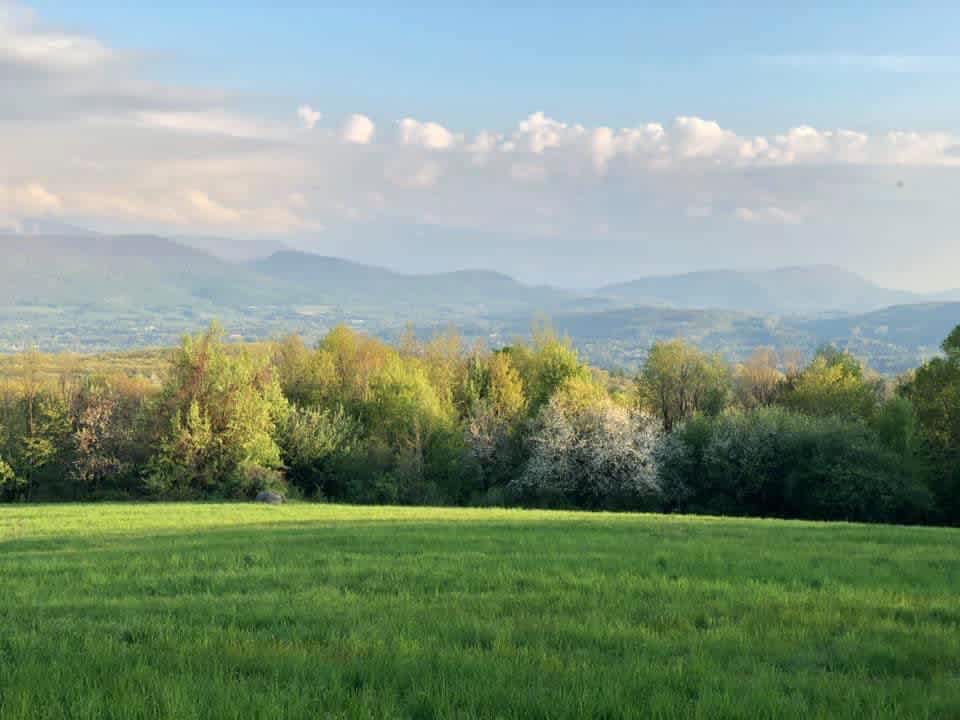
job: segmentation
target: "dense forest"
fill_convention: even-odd
[[[423,342],[411,332],[392,345],[340,326],[311,348],[295,335],[270,343],[230,344],[216,325],[167,352],[131,356],[124,361],[24,353],[0,363],[0,500],[25,501],[145,498],[167,499],[250,498],[265,488],[304,499],[367,503],[531,506],[656,511],[914,523],[960,524],[960,326],[942,343],[943,354],[895,380],[875,375],[848,354],[825,346],[809,364],[760,348],[745,362],[733,364],[679,340],[655,342],[636,376],[603,372],[584,363],[568,341],[543,328],[531,338],[493,351],[467,346],[453,330]]]

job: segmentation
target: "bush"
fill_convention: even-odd
[[[906,457],[885,446],[878,435],[864,424],[833,418],[813,418],[774,408],[691,421],[677,432],[658,451],[661,484],[668,508],[690,512],[890,522],[916,522],[928,517],[933,501]]]
[[[359,429],[357,423],[340,406],[332,411],[313,408],[293,407],[279,433],[279,442],[288,480],[306,496],[342,499],[347,490],[338,479],[340,467],[353,450],[358,440]]]
[[[0,500],[13,500],[18,499],[26,489],[26,482],[19,478],[11,467],[0,456]]]
[[[275,492],[285,496],[289,495],[289,489],[282,473],[274,468],[267,468],[252,464],[245,464],[238,467],[230,481],[225,484],[224,493],[226,497],[252,499],[260,492],[266,491]]]

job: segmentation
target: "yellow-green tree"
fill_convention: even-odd
[[[824,417],[829,416],[868,420],[874,417],[881,399],[882,383],[878,378],[869,376],[861,362],[849,354],[827,346],[819,351],[813,361],[786,384],[781,403],[789,408],[807,415]]]
[[[678,339],[667,341],[659,341],[653,344],[637,380],[637,394],[641,408],[659,419],[665,432],[671,432],[677,424],[700,412],[711,415],[721,412],[726,405],[730,389],[729,369],[718,355],[709,355]]]
[[[155,407],[157,449],[150,462],[147,484],[153,492],[177,496],[190,496],[206,494],[245,495],[280,480],[272,471],[281,467],[281,452],[274,438],[276,429],[289,410],[268,357],[242,349],[229,353],[223,342],[221,329],[215,324],[203,334],[186,338],[172,356],[169,374]]]

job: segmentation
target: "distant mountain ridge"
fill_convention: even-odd
[[[544,313],[641,307],[735,311],[779,316],[864,313],[891,306],[960,300],[960,290],[930,296],[883,288],[845,269],[822,265],[788,267],[764,271],[716,270],[668,276],[653,276],[605,286],[589,293],[526,284],[494,270],[466,270],[420,274],[405,274],[374,265],[282,248],[265,257],[246,261],[229,261],[209,251],[158,236],[23,232],[0,235],[4,262],[0,270],[0,302],[8,304],[147,306],[156,308],[204,303],[211,307],[334,305],[372,312],[386,310],[395,316],[415,309],[419,318],[433,310],[470,315],[496,314],[505,312]],[[30,230],[59,229],[38,224]]]
[[[260,302],[272,293],[242,268],[161,237],[142,235],[120,236],[96,235],[85,236],[16,234],[0,236],[0,251],[4,259],[0,272],[0,301],[7,305],[28,304],[52,306],[97,305],[112,307],[158,307],[188,305],[199,303],[238,305]]]
[[[639,365],[653,340],[678,336],[737,360],[761,346],[802,348],[806,352],[827,341],[849,349],[882,372],[901,372],[936,352],[938,343],[960,319],[960,302],[946,303],[960,292],[928,296],[881,288],[853,273],[827,266],[793,267],[767,271],[714,271],[638,279],[587,293],[524,284],[503,273],[482,269],[412,275],[338,258],[282,249],[262,259],[232,262],[167,238],[148,235],[118,236],[39,231],[59,228],[38,226],[0,237],[0,349],[14,350],[34,344],[51,349],[110,349],[167,344],[217,318],[223,321],[235,338],[259,339],[297,331],[316,339],[341,322],[387,338],[411,323],[426,332],[452,323],[473,340],[500,343],[527,334],[534,319],[542,318],[570,337],[591,361],[610,366]]]
[[[550,308],[571,299],[572,293],[554,288],[525,285],[502,273],[488,270],[464,270],[439,273],[411,275],[399,273],[377,266],[367,265],[337,258],[287,250],[277,252],[266,258],[252,262],[247,266],[259,274],[307,289],[319,296],[335,299],[340,303],[423,305],[471,306],[479,313],[510,306]]]
[[[266,258],[247,262],[230,262],[203,250],[157,236],[60,235],[0,234],[0,252],[5,260],[0,268],[0,304],[57,306],[102,305],[113,307],[146,307],[183,306],[197,303],[234,308],[255,305],[290,306],[318,304],[351,305],[368,310],[387,308],[392,312],[408,309],[455,308],[463,312],[547,311],[569,301],[574,294],[559,289],[525,285],[502,273],[482,269],[419,275],[408,275],[347,260],[288,250],[277,251]]]
[[[777,314],[800,314],[830,312],[864,312],[893,305],[926,301],[925,296],[904,291],[883,288],[850,271],[830,265],[813,265],[780,268],[762,271],[742,271],[732,270],[702,271],[670,276],[652,276],[599,288],[595,294],[635,305],[647,305],[695,309],[716,309]]]

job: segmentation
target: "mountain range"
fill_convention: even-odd
[[[860,313],[897,305],[960,300],[960,291],[927,295],[883,288],[854,273],[834,266],[800,266],[761,271],[716,270],[668,276],[651,276],[581,292],[544,286],[528,286],[500,272],[473,269],[441,273],[407,274],[343,259],[281,249],[263,258],[232,262],[212,253],[161,237],[26,233],[0,235],[5,261],[0,273],[0,302],[7,304],[90,304],[158,306],[206,301],[227,306],[309,304],[458,308],[480,313],[517,309],[557,310],[570,305],[597,309],[641,306],[726,310],[772,314]],[[227,241],[215,241],[214,246],[224,248]]]
[[[684,308],[721,309],[780,314],[800,314],[830,312],[865,312],[892,305],[933,301],[934,297],[881,287],[852,272],[834,266],[813,265],[781,268],[764,271],[743,271],[727,270],[695,272],[681,275],[641,278],[630,282],[605,286],[596,291],[598,295],[614,298],[635,305],[648,305]]]
[[[265,257],[233,261],[171,239],[147,235],[113,236],[87,233],[65,226],[27,228],[28,232],[0,234],[0,308],[0,343],[18,329],[43,346],[47,336],[68,337],[67,347],[82,340],[64,329],[82,308],[93,327],[109,318],[125,317],[137,339],[126,339],[119,324],[98,334],[97,346],[167,341],[162,329],[177,333],[208,317],[220,317],[243,328],[244,336],[261,336],[306,328],[319,333],[332,322],[349,321],[384,334],[413,321],[421,327],[449,323],[474,328],[476,336],[489,337],[526,330],[535,317],[546,317],[577,342],[606,351],[618,347],[609,364],[631,363],[656,338],[680,335],[738,357],[761,345],[809,347],[814,343],[831,342],[850,347],[894,370],[932,352],[948,330],[960,320],[960,291],[930,295],[883,288],[854,273],[831,266],[803,266],[760,271],[717,270],[638,279],[585,291],[527,285],[501,273],[483,269],[410,275],[371,265],[281,248]]]

